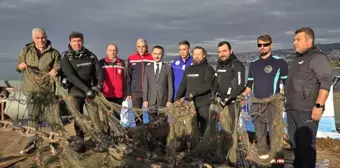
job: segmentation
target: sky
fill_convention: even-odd
[[[136,40],[141,37],[147,40],[150,48],[155,45],[161,45],[165,47],[166,56],[174,56],[178,54],[177,45],[180,40],[188,40],[194,46],[200,45],[206,48],[209,53],[216,53],[216,47],[218,42],[226,40],[231,43],[234,52],[243,52],[256,51],[256,40],[259,35],[269,34],[273,37],[274,49],[292,48],[292,42],[295,30],[304,26],[309,26],[315,30],[317,43],[325,43],[340,42],[340,5],[339,0],[239,0],[129,0],[100,0],[96,1],[90,0],[0,0],[0,58],[5,59],[16,60],[21,48],[32,40],[31,30],[36,27],[42,27],[46,29],[48,35],[48,39],[52,41],[53,46],[61,52],[67,49],[69,32],[78,31],[84,33],[85,47],[91,50],[100,58],[105,57],[105,50],[107,43],[114,42],[118,44],[120,57],[125,58],[135,51]]]

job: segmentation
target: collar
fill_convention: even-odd
[[[217,62],[222,65],[225,65],[231,62],[233,60],[238,58],[232,53],[228,59],[224,61],[220,59],[219,58]]]
[[[105,62],[111,62],[111,60],[107,55],[105,58]],[[119,63],[120,61],[119,57],[117,56],[115,59],[114,63]]]
[[[297,55],[299,56],[303,56],[310,52],[312,50],[317,49],[317,48],[314,44],[313,46],[301,53],[296,52]]]
[[[272,57],[272,52],[268,57],[264,59],[260,56],[259,55],[259,60],[265,61],[271,59]]]
[[[154,66],[156,66],[157,63],[158,65],[162,66],[162,61],[158,63],[154,62]]]
[[[178,56],[181,58],[179,58],[181,62],[185,63],[189,60],[191,59],[190,53],[184,61],[183,60],[181,56]]]

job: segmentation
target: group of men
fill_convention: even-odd
[[[215,97],[220,97],[220,107],[228,108],[232,119],[236,116],[235,108],[237,96],[242,94],[246,95],[251,94],[256,98],[267,99],[280,93],[280,85],[282,81],[286,102],[286,111],[288,115],[288,134],[295,154],[294,167],[314,167],[316,160],[315,142],[318,123],[324,110],[324,106],[332,83],[332,78],[330,64],[327,56],[315,47],[315,35],[311,28],[303,27],[295,31],[294,44],[296,52],[296,59],[288,65],[285,60],[272,54],[273,41],[270,35],[263,35],[257,38],[257,45],[259,52],[259,58],[250,63],[247,84],[245,78],[245,66],[236,57],[229,42],[223,41],[217,45],[218,58],[216,70],[206,60],[207,50],[199,46],[194,47],[190,56],[190,43],[182,40],[178,45],[180,57],[172,61],[170,66],[162,61],[164,54],[164,48],[158,45],[154,46],[149,54],[147,41],[139,38],[136,43],[137,52],[129,56],[127,63],[118,56],[118,46],[113,43],[107,45],[105,58],[100,60],[83,45],[84,39],[83,34],[78,32],[72,32],[69,36],[68,50],[61,54],[51,47],[51,42],[47,40],[47,35],[44,29],[38,28],[32,31],[33,42],[25,46],[21,51],[17,67],[18,72],[24,71],[27,67],[35,68],[52,76],[61,75],[63,84],[75,101],[77,110],[83,113],[83,107],[86,98],[92,98],[101,91],[108,100],[120,104],[125,100],[131,100],[134,108],[148,107],[151,119],[157,116],[159,109],[169,107],[173,102],[193,101],[196,108],[200,133],[204,132],[209,121],[209,107]],[[266,139],[268,125],[270,136],[273,136],[271,126],[279,113],[270,102],[263,115],[253,115],[253,121],[255,129],[259,159],[267,159],[270,147]],[[252,104],[250,114],[257,114],[260,110],[257,104]],[[84,138],[84,132],[75,124],[77,136]],[[31,93],[30,84],[26,82],[24,91],[29,95]],[[35,113],[29,110],[29,114]],[[239,120],[233,120],[234,124]]]

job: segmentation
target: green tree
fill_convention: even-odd
[[[338,59],[334,59],[330,61],[331,65],[331,67],[339,67],[340,65],[340,63]]]

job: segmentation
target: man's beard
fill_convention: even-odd
[[[225,61],[229,58],[226,56],[222,56],[221,55],[220,60]]]
[[[201,63],[201,60],[198,59],[194,59],[194,64],[198,64]]]
[[[269,52],[270,51],[266,52],[260,52],[260,56],[264,56],[268,54]]]

